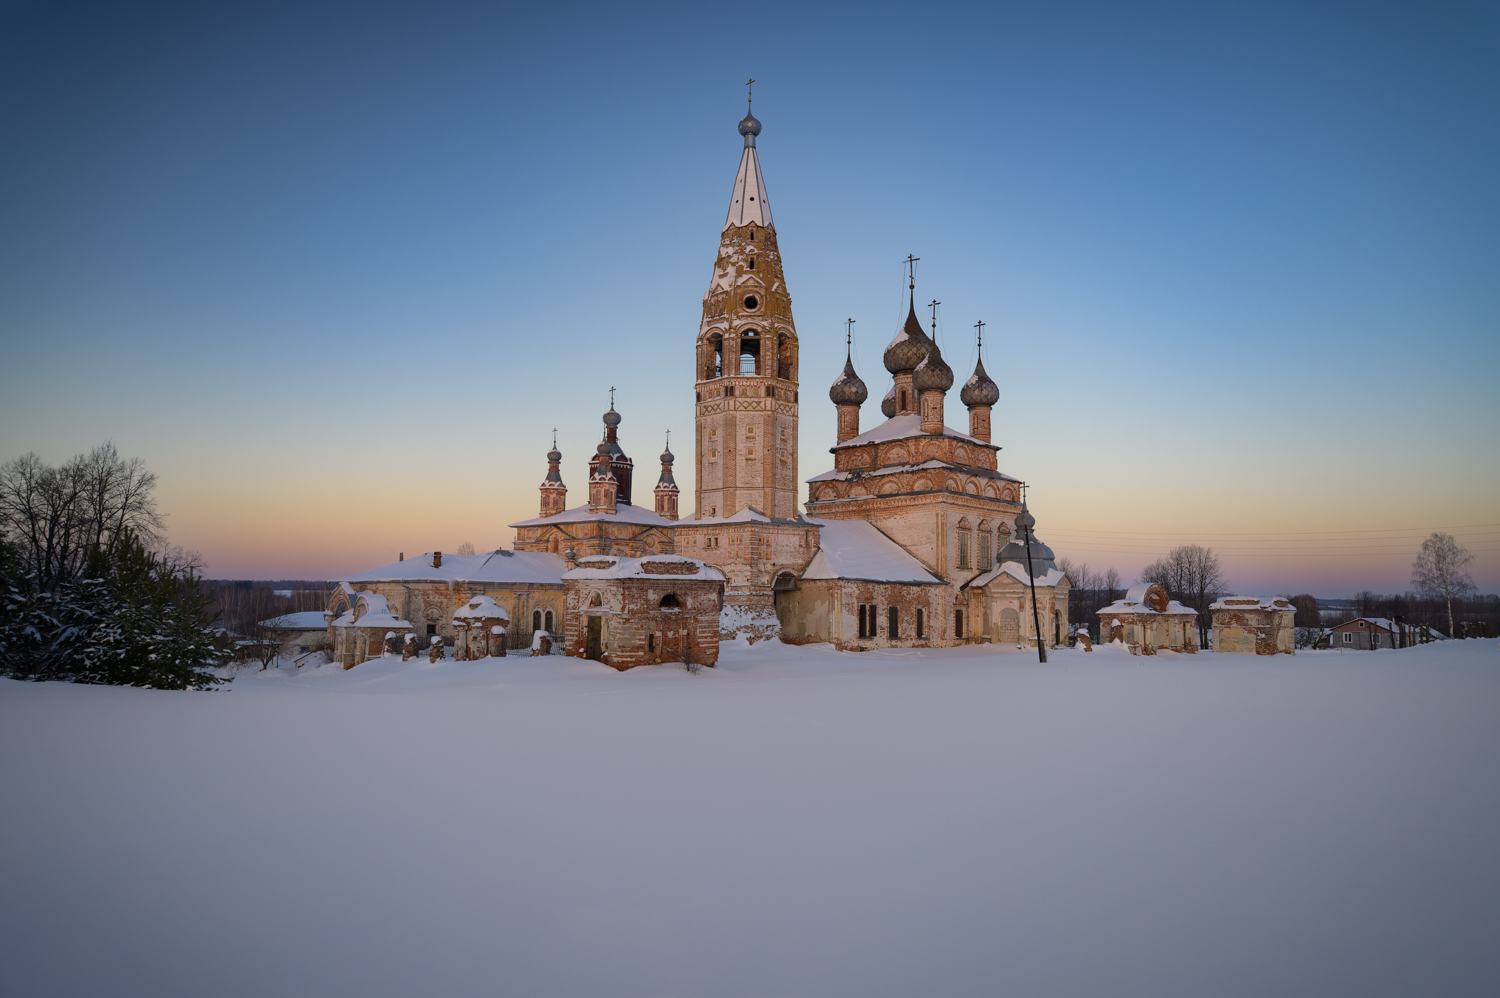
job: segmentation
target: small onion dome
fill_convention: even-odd
[[[603,415],[603,421],[606,426],[612,428],[617,427],[621,421],[621,415],[612,408]]]
[[[747,114],[738,124],[738,131],[743,136],[755,136],[761,133],[762,127],[762,123],[751,114],[747,112]]]
[[[859,378],[852,365],[852,358],[846,356],[846,364],[842,373],[829,389],[829,396],[834,405],[849,405],[860,406],[868,397],[868,389],[864,382]]]
[[[960,398],[965,407],[993,406],[999,400],[999,388],[989,377],[983,366],[981,358],[976,365],[974,373],[961,389]]]
[[[894,418],[897,412],[896,395],[896,389],[894,384],[881,401],[881,412],[887,418]]]
[[[913,301],[907,318],[901,330],[886,348],[883,358],[884,365],[890,373],[896,374],[914,370],[925,358],[933,344],[922,328],[921,324],[915,314]]]
[[[1043,574],[1055,567],[1053,550],[1033,535],[1031,543],[1031,560],[1034,568],[1038,570],[1037,574]],[[997,559],[998,563],[1013,562],[1025,565],[1027,560],[1025,540],[1012,540],[1003,547]]]
[[[1023,530],[1034,528],[1036,521],[1033,515],[1029,513],[1029,508],[1023,505],[1023,509],[1014,521],[1017,528]]]
[[[551,463],[557,463],[561,461],[563,455],[554,446],[547,454],[547,460]]]
[[[576,560],[577,555],[573,548],[569,547],[564,553],[564,557],[568,560]]]
[[[939,348],[935,343],[931,343],[928,355],[914,370],[912,383],[915,390],[919,392],[936,391],[945,392],[952,387],[954,380],[953,372],[942,358]]]
[[[596,446],[596,453],[602,457],[610,457],[612,454],[612,448],[609,440],[603,440]]]
[[[674,455],[667,449],[660,456],[660,462],[666,465],[671,465],[675,459]]]

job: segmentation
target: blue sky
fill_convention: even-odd
[[[1415,544],[1429,529],[1452,528],[1477,552],[1476,581],[1500,590],[1497,334],[1500,329],[1500,17],[1494,4],[684,6],[11,6],[0,17],[0,295],[0,459],[33,450],[57,461],[108,438],[158,471],[174,539],[203,551],[212,575],[324,578],[428,549],[509,544],[508,523],[532,514],[554,425],[574,501],[613,384],[627,450],[646,468],[671,428],[683,487],[691,488],[692,344],[739,152],[745,78],[754,75],[760,150],[802,345],[802,477],[827,469],[835,419],[823,395],[841,365],[843,318],[856,317],[856,364],[877,398],[886,387],[879,354],[904,313],[900,259],[919,255],[918,297],[941,299],[939,337],[956,371],[972,364],[972,322],[986,320],[986,365],[1003,388],[994,426],[1003,470],[1029,481],[1040,533],[1061,553],[1130,574],[1171,544],[1198,540],[1223,551],[1239,588],[1323,593],[1403,588]]]

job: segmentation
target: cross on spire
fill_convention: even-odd
[[[610,394],[610,407],[613,411],[615,401],[614,397],[616,388],[612,386],[609,390]]]
[[[935,299],[929,303],[929,306],[932,310],[931,322],[933,330],[933,335],[935,339],[936,321],[936,308],[942,303]]]
[[[557,439],[557,429],[553,427],[553,448],[556,449]]]
[[[846,352],[852,354],[852,325],[857,321],[851,317],[846,319]]]
[[[975,327],[977,331],[976,338],[978,347],[982,350],[982,327],[987,324],[981,320],[975,323]]]
[[[909,289],[914,291],[914,263],[921,259],[909,254],[906,260],[909,270]]]
[[[754,78],[747,79],[747,105],[753,103],[753,88]]]

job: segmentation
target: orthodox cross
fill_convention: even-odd
[[[557,437],[557,429],[554,427],[553,432],[554,441],[553,439],[553,449],[556,449]]]
[[[609,390],[611,398],[610,399],[610,407],[612,411],[614,408],[614,396],[616,388],[612,386]]]
[[[906,260],[909,270],[909,288],[914,291],[914,263],[921,259],[909,254]]]
[[[747,79],[747,105],[753,102],[753,88],[754,78]]]
[[[977,331],[977,343],[980,348],[982,348],[982,328],[986,323],[981,320],[976,322],[975,327]]]
[[[846,319],[846,346],[852,351],[852,325],[857,321],[851,317],[851,318]]]
[[[670,450],[670,430],[666,430],[666,448],[664,449]]]
[[[936,308],[942,303],[937,300],[933,300],[929,306],[932,310],[931,324],[933,329],[933,335],[935,339],[936,319]]]

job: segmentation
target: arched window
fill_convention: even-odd
[[[534,632],[543,628],[542,619],[542,614],[540,610],[535,610],[532,615],[532,630]]]
[[[554,630],[554,622],[553,611],[549,609],[544,613],[544,628],[548,633],[552,633]]]
[[[675,594],[669,593],[662,597],[659,604],[660,609],[681,609],[681,603],[679,599]]]
[[[589,604],[590,607],[602,607],[602,596],[596,592],[592,594]]]
[[[760,339],[756,330],[747,330],[741,334],[739,349],[739,363],[738,374],[743,375],[755,375],[759,373],[759,364],[761,349]]]
[[[955,637],[960,639],[964,637],[964,622],[962,609],[956,608],[954,612],[954,623]]]

